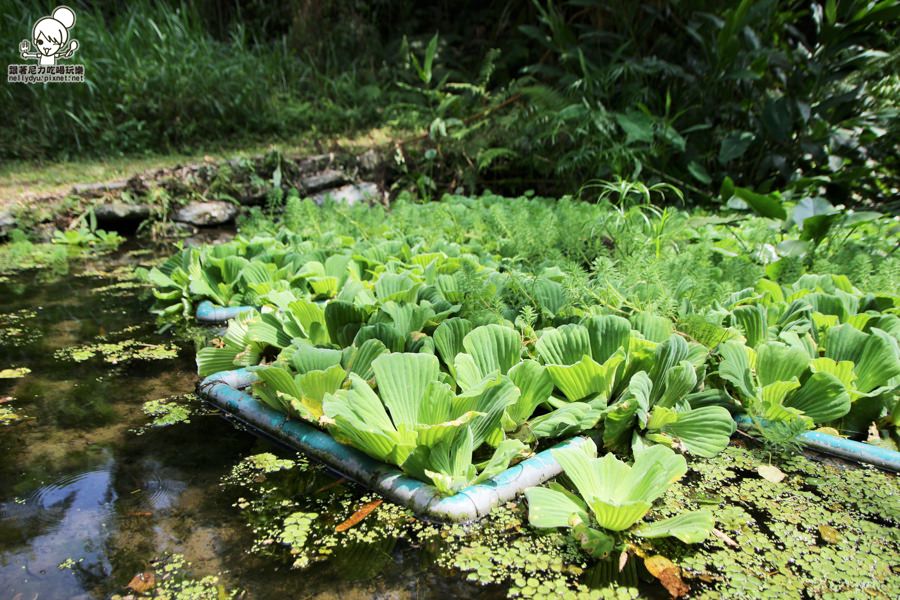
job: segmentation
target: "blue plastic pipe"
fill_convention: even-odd
[[[210,375],[198,387],[200,395],[248,426],[316,459],[348,478],[425,517],[440,521],[459,522],[470,522],[485,516],[495,507],[513,498],[528,488],[539,485],[561,473],[562,469],[547,449],[513,466],[483,483],[467,487],[452,496],[441,496],[435,487],[407,476],[395,467],[378,461],[351,447],[340,444],[326,433],[306,423],[291,418],[268,407],[242,390],[256,381],[256,376],[244,368]],[[586,441],[586,437],[576,437],[554,446],[558,448],[580,445]]]
[[[816,431],[803,432],[799,437],[802,443],[807,447],[816,451],[856,462],[869,464],[895,472],[900,472],[900,452],[895,451],[870,444],[847,439]],[[743,430],[751,429],[754,425],[752,420],[747,415],[737,415],[735,419],[739,427]]]
[[[235,306],[225,307],[216,305],[206,299],[198,305],[196,312],[196,318],[198,322],[207,323],[221,323],[235,317],[244,312],[252,310],[257,310],[253,306]]]

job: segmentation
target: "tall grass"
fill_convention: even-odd
[[[50,158],[195,149],[199,146],[295,135],[307,131],[327,132],[343,131],[371,123],[376,115],[372,99],[382,93],[371,72],[360,72],[349,63],[342,72],[322,73],[289,46],[284,37],[254,45],[242,27],[231,28],[230,39],[217,41],[209,33],[193,5],[141,0],[118,7],[113,15],[69,1],[78,17],[71,34],[82,45],[69,63],[85,64],[85,84],[0,85],[0,156],[7,158]],[[47,3],[28,3],[0,0],[0,38],[5,45],[6,64],[23,62],[16,53],[18,41],[30,37],[33,21],[47,14]]]

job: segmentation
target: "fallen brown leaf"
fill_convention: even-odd
[[[347,479],[341,477],[321,487],[313,492],[314,495],[318,494],[338,486],[342,484],[347,482]]]
[[[673,598],[678,598],[686,594],[690,591],[690,587],[684,582],[681,576],[681,569],[664,556],[658,555],[644,559],[645,568],[656,578],[657,578]]]
[[[382,499],[378,499],[364,505],[352,515],[348,519],[336,526],[335,531],[338,532],[342,532],[356,525],[364,519],[382,504],[383,500]]]
[[[127,587],[138,593],[144,593],[155,587],[155,576],[153,572],[147,571],[148,572],[139,573],[132,578]]]

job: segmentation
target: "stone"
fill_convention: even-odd
[[[374,149],[370,149],[359,155],[356,160],[360,170],[365,173],[374,173],[383,163],[383,158],[381,154]]]
[[[123,224],[132,224],[141,222],[149,218],[151,211],[149,205],[137,204],[132,204],[116,201],[95,205],[93,208],[95,216],[99,225],[104,226]]]
[[[85,184],[77,184],[73,186],[72,191],[73,194],[85,197],[98,197],[112,191],[119,191],[125,188],[129,184],[125,180],[109,182]]]
[[[305,174],[314,173],[322,170],[328,167],[334,160],[334,154],[321,154],[299,159],[297,162],[297,167],[300,173]]]
[[[233,220],[237,214],[239,208],[231,203],[226,201],[194,201],[176,210],[172,217],[174,221],[187,223],[198,226],[211,226],[224,224]]]
[[[16,225],[16,220],[14,214],[9,210],[2,210],[0,213],[0,237],[5,237]]]
[[[367,182],[363,182],[358,184],[351,184],[323,191],[313,196],[313,200],[320,205],[328,198],[335,202],[351,205],[358,203],[381,199],[381,193],[378,187],[375,183]]]
[[[333,169],[326,169],[324,171],[302,178],[300,182],[303,192],[307,194],[312,194],[322,190],[335,187],[346,182],[347,178],[343,172]]]

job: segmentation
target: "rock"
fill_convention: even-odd
[[[297,161],[297,167],[300,173],[305,174],[314,173],[322,170],[328,167],[334,160],[334,154],[322,154],[304,158]]]
[[[98,197],[111,191],[116,191],[124,189],[127,185],[128,181],[113,181],[113,182],[82,184],[76,184],[72,189],[73,194],[85,197]]]
[[[374,149],[370,149],[358,156],[356,160],[360,170],[364,173],[370,174],[376,172],[383,163],[383,158],[381,154]]]
[[[0,213],[0,237],[4,237],[8,235],[9,232],[16,227],[16,219],[11,210],[2,210]]]
[[[313,196],[313,200],[320,205],[328,198],[335,202],[352,205],[357,203],[381,199],[381,192],[376,184],[369,182],[361,182],[363,183],[345,185],[340,187],[326,190]]]
[[[238,207],[229,202],[223,201],[194,201],[175,211],[172,218],[175,221],[187,223],[198,226],[205,226],[220,225],[232,221],[235,217],[238,211]]]
[[[303,193],[310,194],[329,188],[335,187],[346,182],[347,178],[343,172],[333,169],[327,169],[319,173],[302,178],[300,182]]]
[[[116,201],[93,206],[94,214],[100,227],[110,227],[114,228],[121,225],[135,225],[147,219],[151,213],[150,206],[139,204],[130,204],[123,202]]]

